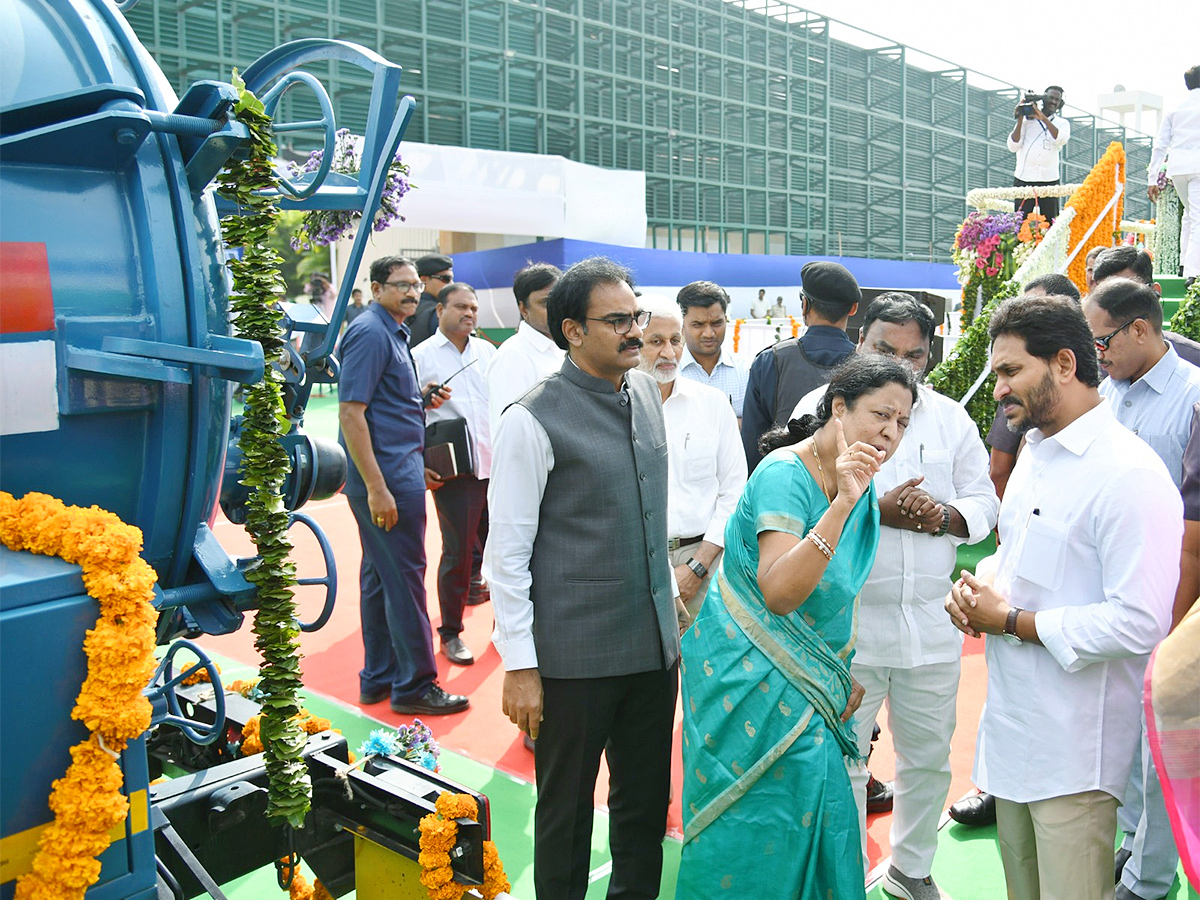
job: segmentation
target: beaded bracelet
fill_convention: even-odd
[[[829,561],[831,561],[836,552],[822,536],[817,533],[814,529],[807,533],[806,538],[812,542]]]

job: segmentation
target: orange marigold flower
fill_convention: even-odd
[[[445,866],[423,871],[419,877],[420,882],[428,888],[435,888],[445,884],[451,881],[453,877],[453,872],[449,866]]]
[[[449,854],[445,852],[437,851],[420,851],[418,861],[422,867],[428,869],[439,868],[445,866],[450,866],[451,862]]]
[[[467,794],[442,792],[435,802],[436,811],[444,818],[453,820],[463,818],[474,820],[478,819],[478,807],[474,798]]]

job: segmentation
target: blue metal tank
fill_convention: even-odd
[[[230,84],[201,81],[178,99],[115,5],[102,0],[3,0],[0,14],[0,488],[18,497],[38,490],[79,506],[99,505],[142,529],[145,558],[159,574],[160,642],[179,634],[234,630],[254,603],[253,591],[212,535],[229,440],[231,397],[236,383],[257,381],[264,365],[260,346],[231,335],[224,255],[211,180],[248,137],[245,128],[226,113],[237,95]],[[82,637],[96,619],[96,603],[83,591],[78,566],[0,548],[0,849],[0,900],[8,900],[50,815],[46,803],[52,782],[69,764],[68,748],[87,734],[69,715],[86,670]],[[315,59],[336,59],[368,69],[375,77],[362,174],[291,187],[291,207],[353,208],[372,218],[382,192],[384,173],[413,111],[413,98],[398,99],[399,68],[363,48],[332,41],[305,40],[272,51],[246,69],[247,83],[262,97],[273,82],[276,103],[293,68]],[[103,873],[88,898],[157,897],[146,753],[141,739],[122,755],[131,812],[124,835],[102,856]],[[329,324],[288,324],[308,333],[310,351],[294,355],[286,373],[288,412],[298,426],[312,382],[337,379],[332,347],[352,285],[346,281]],[[287,492],[293,509],[312,493],[315,465],[338,469],[296,428],[287,443],[298,470]],[[357,269],[370,229],[363,228],[346,268]],[[325,142],[331,148],[335,126],[326,96]],[[295,78],[324,96],[319,83],[298,72]]]

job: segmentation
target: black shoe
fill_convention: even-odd
[[[982,792],[954,803],[949,810],[950,817],[957,822],[968,827],[981,827],[996,824],[995,799],[993,795]]]
[[[1122,846],[1117,849],[1114,861],[1114,884],[1120,884],[1123,871],[1126,864],[1132,855],[1132,851]]]
[[[392,712],[403,715],[442,715],[462,712],[469,708],[470,704],[467,696],[450,694],[434,683],[419,700],[409,703],[403,704],[391,703]]]
[[[373,691],[360,692],[359,705],[371,705],[379,703],[386,699],[390,696],[390,688],[383,688]]]
[[[894,790],[892,782],[882,782],[870,775],[866,788],[866,812],[873,814],[889,812],[893,809]]]
[[[490,589],[487,582],[481,578],[479,581],[472,581],[466,601],[466,605],[471,606],[480,605],[490,601]]]
[[[1115,900],[1146,900],[1118,881],[1115,892]]]
[[[442,652],[451,663],[462,666],[473,665],[475,658],[459,636],[443,639],[441,643]]]

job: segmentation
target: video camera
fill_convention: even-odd
[[[1034,104],[1044,101],[1048,95],[1029,92],[1025,92],[1022,100],[1017,108],[1017,112],[1026,118],[1031,119],[1035,117],[1034,108]]]

